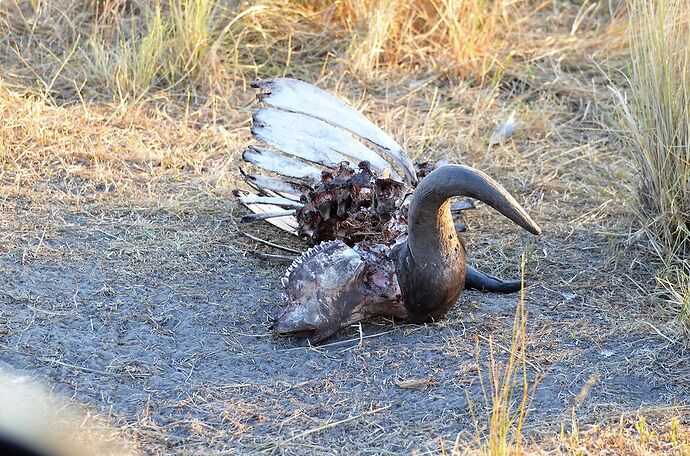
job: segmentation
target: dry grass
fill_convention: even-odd
[[[498,83],[506,72],[529,84],[551,79],[543,64],[568,65],[574,59],[589,67],[593,62],[582,58],[621,47],[620,20],[611,21],[604,5],[573,5],[531,0],[503,0],[481,1],[439,0],[414,2],[368,0],[281,2],[262,0],[251,4],[205,0],[165,0],[31,1],[11,0],[0,5],[0,23],[5,31],[4,79],[63,100],[110,97],[119,100],[141,100],[153,90],[163,90],[180,95],[206,98],[212,94],[233,95],[238,84],[244,88],[248,79],[287,74],[308,79],[349,72],[374,84],[381,70],[405,70],[437,77],[458,76],[476,83]],[[549,81],[562,90],[588,90],[572,78],[565,81]]]
[[[358,74],[368,74],[373,70],[387,65],[418,66],[425,63],[436,71],[458,74],[480,81],[501,71],[515,54],[521,52],[530,53],[529,44],[523,43],[517,47],[514,37],[519,35],[519,29],[525,22],[532,11],[530,2],[509,0],[486,2],[466,2],[454,0],[443,0],[424,2],[403,2],[395,0],[351,0],[338,3],[333,14],[352,35],[346,56]]]
[[[494,452],[467,446],[458,440],[451,445],[443,444],[440,454],[456,456],[463,455],[501,455],[505,454],[518,455],[564,455],[571,456],[626,455],[649,456],[663,454],[682,456],[690,454],[690,427],[686,419],[686,410],[670,410],[670,417],[665,410],[650,410],[648,415],[638,414],[630,416],[621,415],[618,419],[606,424],[590,425],[585,429],[580,429],[574,416],[567,431],[564,425],[559,436],[544,438],[538,445],[534,441],[521,448],[514,448],[509,452],[498,451]]]
[[[524,281],[525,275],[525,254],[522,255],[521,272],[523,284],[520,299],[517,304],[512,330],[511,345],[507,348],[508,356],[505,361],[498,361],[496,352],[498,348],[490,336],[488,340],[488,389],[482,379],[481,383],[487,414],[486,420],[480,419],[472,412],[478,434],[478,453],[490,456],[504,456],[523,453],[523,429],[531,396],[527,368],[527,314],[524,301],[525,297]],[[477,366],[481,365],[479,358],[481,352],[479,339],[476,340]],[[468,397],[468,402],[472,404],[472,399]]]
[[[620,116],[623,139],[630,150],[640,172],[638,215],[655,251],[664,266],[657,280],[666,291],[665,300],[671,304],[679,316],[687,322],[690,315],[690,52],[687,45],[690,38],[690,12],[686,2],[673,0],[629,1],[630,23],[629,30],[632,61],[628,76],[631,91],[627,97],[620,91],[615,91],[620,104]]]
[[[605,454],[638,455],[647,455],[666,454],[682,456],[690,453],[690,428],[685,419],[685,411],[681,410],[659,411],[650,410],[650,415],[638,414],[631,416],[620,416],[617,423],[591,426],[585,431],[578,429],[577,421],[574,415],[570,431],[563,430],[559,438],[559,453],[577,456]]]
[[[40,259],[63,260],[90,253],[52,245],[66,227],[65,217],[79,215],[104,224],[117,222],[141,236],[132,242],[117,241],[117,248],[142,268],[155,252],[169,247],[179,253],[179,271],[189,267],[183,253],[195,248],[206,255],[241,243],[213,230],[213,243],[195,234],[210,232],[206,224],[193,225],[211,212],[214,224],[232,225],[230,191],[236,183],[237,156],[246,143],[252,93],[247,92],[247,82],[258,77],[291,76],[315,82],[349,100],[392,135],[417,159],[445,158],[478,166],[497,176],[544,225],[549,236],[531,251],[527,274],[566,296],[542,305],[561,307],[576,295],[622,319],[619,302],[642,302],[643,296],[625,276],[633,273],[639,283],[649,276],[634,246],[626,242],[629,211],[620,204],[632,173],[629,160],[616,149],[600,126],[611,103],[598,64],[622,67],[627,19],[619,2],[587,2],[511,0],[473,1],[445,0],[411,1],[380,0],[223,2],[210,0],[12,0],[0,3],[0,205],[3,211],[0,253],[22,252],[22,265]],[[532,444],[518,441],[526,410],[525,361],[533,342],[527,341],[524,314],[519,306],[512,336],[501,342],[510,348],[506,365],[490,350],[485,424],[486,435],[469,447],[485,454],[532,453]],[[472,256],[506,277],[518,269],[518,235],[480,213],[470,221],[473,229],[481,224],[482,238],[469,234]],[[631,425],[564,434],[566,454],[582,446],[595,454],[608,444],[654,451],[650,438],[641,444]],[[286,410],[279,430],[297,416],[305,428],[281,441],[286,447],[351,421],[324,419],[316,422],[302,410]],[[257,404],[248,399],[245,413],[231,406],[219,416],[231,423],[233,443],[250,435]],[[159,451],[176,427],[160,428],[146,411],[128,423]],[[686,437],[684,423],[658,422],[658,449]],[[490,134],[514,112],[519,124],[511,141],[491,147]],[[190,420],[190,426],[204,445],[223,440],[222,424],[214,435],[203,422]],[[168,228],[169,220],[187,220],[184,233]],[[221,402],[229,394],[224,390],[213,390]],[[164,228],[149,219],[160,214]],[[352,415],[356,419],[368,416],[366,409]]]

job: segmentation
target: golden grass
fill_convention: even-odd
[[[454,73],[480,81],[505,67],[512,55],[523,50],[523,45],[517,50],[510,35],[517,35],[518,29],[530,13],[530,2],[519,0],[480,1],[434,0],[427,2],[404,2],[396,0],[349,0],[338,4],[336,14],[352,34],[351,43],[347,51],[347,58],[358,73],[366,74],[383,65],[417,66],[426,63],[437,71]]]
[[[523,453],[523,438],[522,434],[530,398],[530,387],[528,381],[526,352],[527,348],[527,314],[524,301],[525,297],[524,281],[525,277],[525,257],[523,253],[521,267],[521,276],[523,284],[520,299],[517,303],[515,316],[513,324],[511,344],[508,351],[508,359],[504,362],[497,361],[495,352],[496,348],[491,338],[489,338],[489,386],[488,390],[482,381],[482,388],[489,414],[487,418],[488,430],[484,438],[480,453],[489,456],[504,456]],[[514,394],[519,387],[519,394]]]
[[[461,441],[459,433],[451,447],[441,438],[440,449],[442,455],[474,454],[484,456],[505,456],[525,453],[525,444],[523,430],[529,407],[538,379],[534,379],[531,388],[528,378],[528,369],[527,350],[527,313],[525,305],[525,286],[526,254],[522,254],[521,277],[523,285],[520,298],[517,302],[511,332],[510,345],[504,346],[494,341],[493,337],[481,337],[486,343],[487,353],[486,357],[487,375],[482,373],[482,345],[479,337],[475,337],[475,349],[476,363],[483,400],[484,416],[478,414],[473,397],[467,396],[469,410],[475,429],[475,439],[470,443]]]
[[[97,35],[90,37],[88,42],[87,65],[87,70],[96,81],[116,94],[118,98],[138,100],[145,96],[158,81],[163,65],[164,52],[166,52],[164,39],[170,33],[168,24],[165,24],[161,16],[160,8],[156,6],[149,14],[145,31],[137,39],[127,40],[124,30],[118,30],[118,46],[114,48]],[[134,28],[137,21],[133,21],[130,26]]]
[[[570,431],[562,430],[558,440],[558,453],[573,456],[608,454],[633,455],[650,455],[665,454],[683,456],[690,454],[690,429],[687,424],[683,422],[682,414],[683,410],[655,411],[651,410],[650,415],[640,414],[635,414],[631,416],[620,416],[617,423],[590,426],[587,430],[583,431],[578,428],[577,421],[574,415]]]
[[[553,5],[548,1],[522,0],[422,0],[411,2],[396,0],[293,1],[219,2],[212,0],[111,0],[85,1],[55,0],[47,1],[10,0],[0,5],[0,21],[7,43],[0,61],[5,67],[2,78],[60,99],[97,98],[138,101],[155,91],[163,90],[189,98],[206,98],[214,94],[233,96],[238,86],[244,90],[249,78],[289,75],[310,79],[329,76],[341,78],[346,71],[373,84],[383,71],[399,69],[427,75],[459,76],[476,84],[498,83],[506,71],[512,76],[542,83],[548,76],[542,64],[548,60],[565,61],[620,46],[619,20],[611,20],[603,5]],[[572,80],[556,82],[562,90],[588,90]]]
[[[626,96],[619,90],[614,90],[619,102],[621,127],[623,139],[630,150],[640,172],[638,215],[655,251],[663,264],[663,269],[658,279],[661,286],[666,289],[665,300],[671,303],[679,315],[687,321],[690,316],[690,49],[688,45],[690,38],[690,12],[687,2],[680,0],[629,0],[630,18],[629,35],[631,50],[631,66],[628,76],[631,92]]]

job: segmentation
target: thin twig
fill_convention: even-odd
[[[298,257],[296,256],[285,255],[275,254],[270,254],[262,252],[255,252],[247,251],[247,253],[254,255],[262,259],[271,259],[289,261],[293,261]]]
[[[244,231],[240,231],[241,234],[255,241],[277,249],[285,251],[299,255],[303,253],[298,250],[294,249],[274,243],[252,235]]]
[[[236,383],[234,384],[219,385],[213,387],[215,388],[220,389],[234,389],[247,388],[251,387],[256,386],[256,385],[248,383]]]
[[[346,344],[352,342],[357,342],[361,344],[363,340],[382,336],[393,333],[407,327],[411,327],[412,332],[426,328],[426,326],[416,325],[398,325],[393,329],[368,335],[361,335],[357,337],[325,344],[313,345],[289,348],[280,350],[275,350],[280,352],[287,351],[292,351],[304,349],[310,349],[318,351],[319,349]]]
[[[68,368],[90,373],[115,377],[144,377],[148,375],[139,374],[135,375],[114,373],[80,366],[67,363],[58,360],[53,358],[39,358],[40,360],[45,362],[57,364]]]
[[[358,419],[370,415],[389,409],[393,405],[389,404],[389,405],[365,412],[359,414],[355,416],[350,417],[307,430],[287,439],[280,441],[264,449],[267,450],[273,450],[271,453],[275,452],[279,447],[295,440],[303,438],[315,433],[335,427]]]

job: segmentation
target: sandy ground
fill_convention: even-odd
[[[4,224],[16,234],[18,242],[4,243],[0,263],[0,365],[27,372],[104,415],[151,454],[275,452],[279,454],[394,454],[438,450],[440,438],[453,441],[458,433],[471,440],[483,426],[485,403],[478,375],[487,375],[487,336],[495,337],[497,357],[506,357],[502,347],[509,346],[517,295],[499,296],[468,291],[443,323],[426,326],[400,326],[384,320],[346,331],[319,347],[310,347],[296,339],[271,337],[266,326],[281,304],[279,278],[285,265],[268,263],[244,255],[226,198],[217,198],[205,212],[187,213],[145,208],[47,206],[37,210],[27,198],[4,199]],[[598,422],[640,409],[689,405],[689,352],[659,333],[629,275],[645,273],[629,269],[628,262],[611,260],[606,234],[591,233],[586,223],[566,229],[542,216],[545,235],[532,243],[527,274],[532,284],[527,291],[530,384],[538,380],[526,426],[528,435],[557,434],[562,422],[571,422],[573,406],[580,423]],[[501,253],[508,259],[506,268],[515,268],[530,236],[504,226]],[[469,235],[472,246],[484,256],[497,249],[482,223],[498,218],[482,208]],[[492,271],[507,276],[518,274],[508,271]]]

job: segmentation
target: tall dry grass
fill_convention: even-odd
[[[347,58],[358,73],[367,73],[380,66],[392,64],[413,67],[427,66],[437,71],[448,72],[477,80],[481,80],[502,70],[513,54],[524,50],[526,43],[520,43],[517,38],[525,22],[534,10],[534,3],[526,0],[499,0],[487,1],[437,0],[408,2],[397,0],[345,0],[336,4],[333,15],[352,36],[347,51]]]
[[[3,76],[10,82],[33,88],[60,99],[89,98],[114,98],[123,101],[138,101],[156,91],[199,95],[222,89],[228,84],[234,89],[236,80],[247,72],[257,72],[258,65],[250,57],[257,37],[252,36],[249,17],[267,10],[264,4],[250,5],[238,2],[218,2],[211,0],[86,0],[76,1],[62,0],[40,1],[9,0],[0,4],[0,30],[5,42],[0,58],[4,67]]]
[[[531,398],[527,372],[527,314],[525,306],[525,291],[524,287],[526,258],[523,253],[521,268],[521,278],[523,285],[521,289],[521,297],[517,304],[513,325],[511,342],[508,358],[504,363],[498,362],[495,353],[496,347],[491,339],[489,343],[489,389],[482,382],[482,387],[490,412],[488,417],[488,434],[486,438],[486,444],[482,452],[488,456],[505,456],[513,454],[523,454],[523,427],[527,413],[528,403]]]
[[[626,96],[619,90],[614,91],[619,101],[621,130],[639,170],[639,199],[638,214],[653,248],[661,261],[663,269],[658,278],[659,283],[665,290],[664,296],[687,322],[690,315],[690,49],[690,9],[686,0],[629,0],[629,36],[631,52],[631,64],[628,76],[631,92]]]
[[[521,78],[533,78],[538,62],[558,56],[559,62],[571,54],[590,53],[602,43],[599,23],[604,6],[561,4],[540,0],[342,0],[335,2],[320,0],[258,0],[254,2],[207,0],[9,0],[0,3],[0,77],[9,83],[31,88],[59,100],[111,98],[123,101],[139,101],[162,91],[201,98],[214,94],[232,96],[238,87],[244,90],[249,79],[287,75],[312,80],[330,75],[351,74],[363,81],[377,81],[398,69],[414,74],[459,77],[476,85],[499,80],[506,71]]]
[[[525,290],[524,285],[526,261],[526,255],[523,254],[521,264],[521,279],[523,284],[520,299],[517,303],[512,329],[510,345],[505,347],[498,343],[490,336],[486,339],[488,351],[487,359],[488,369],[486,379],[481,371],[480,348],[479,337],[476,342],[477,363],[486,416],[478,416],[472,401],[468,395],[468,403],[476,432],[475,442],[466,448],[462,448],[458,437],[449,453],[453,455],[470,454],[484,456],[503,456],[525,454],[525,445],[523,430],[528,411],[529,403],[534,394],[538,380],[534,380],[531,386],[528,377],[528,365],[532,365],[527,359],[527,311],[525,305]],[[443,441],[441,441],[441,454],[448,455]],[[499,351],[506,351],[507,357],[499,356]]]

